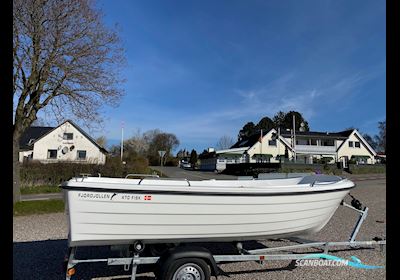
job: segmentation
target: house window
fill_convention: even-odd
[[[315,139],[310,139],[310,145],[315,145],[316,147],[317,143],[317,140]]]
[[[330,139],[328,140],[322,140],[322,146],[334,146],[334,140]]]
[[[73,140],[73,133],[64,133],[63,135],[63,139],[66,140]]]
[[[355,147],[360,148],[360,142],[356,141],[358,142],[354,142],[355,146]]]
[[[306,139],[296,139],[296,145],[308,145],[308,140]]]
[[[353,141],[349,141],[348,144],[349,142],[349,147],[353,147]]]
[[[78,150],[77,153],[77,158],[78,160],[82,160],[86,159],[86,151],[84,150]]]
[[[276,140],[269,140],[268,143],[269,146],[276,146],[277,145]]]
[[[57,150],[53,150],[49,149],[47,154],[47,158],[50,159],[56,159],[57,157]]]

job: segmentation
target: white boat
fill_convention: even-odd
[[[271,238],[299,236],[319,231],[328,223],[343,199],[355,185],[352,181],[335,176],[314,175],[294,178],[261,180],[209,180],[195,181],[154,178],[132,179],[96,177],[73,178],[61,185],[64,190],[69,221],[69,246],[113,245],[132,244],[137,240],[146,244],[167,243],[237,241],[266,239]]]

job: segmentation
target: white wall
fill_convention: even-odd
[[[279,162],[279,159],[276,159],[277,155],[281,154],[280,155],[284,156],[285,152],[286,145],[285,145],[280,141],[278,139],[276,140],[277,144],[276,146],[270,146],[269,144],[269,140],[272,140],[272,133],[277,131],[271,130],[264,136],[263,135],[262,143],[261,143],[257,141],[247,152],[249,154],[250,162],[252,163],[257,161],[255,157],[252,156],[255,154],[272,154],[273,157],[270,160],[270,162]],[[289,157],[290,159],[293,155],[292,151],[288,148],[288,151]]]
[[[104,153],[94,144],[81,133],[73,125],[68,122],[65,123],[34,143],[33,156],[33,160],[39,160],[43,162],[71,161],[76,162],[85,162],[101,164],[105,164],[106,157]],[[77,160],[77,150],[86,150],[86,160]],[[53,149],[57,150],[57,159],[48,159],[48,149]],[[63,140],[63,133],[73,133],[73,140]],[[62,152],[63,147],[68,147],[68,151],[65,155]],[[71,145],[75,147],[71,152],[70,150]]]
[[[27,151],[23,151],[19,152],[19,162],[21,162],[22,163],[24,159],[24,157],[29,157],[33,152],[33,150],[29,150]]]
[[[344,156],[348,156],[348,159],[351,159],[351,156],[355,156],[359,155],[364,156],[368,156],[371,158],[366,162],[370,164],[375,164],[375,158],[373,154],[365,147],[361,140],[356,135],[355,130],[344,143],[340,148],[338,152],[338,157],[340,158]],[[360,148],[355,147],[354,142],[356,141],[360,142]],[[349,147],[349,141],[353,141],[353,147]]]

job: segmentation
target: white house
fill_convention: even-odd
[[[226,164],[240,163],[275,162],[279,162],[280,158],[286,161],[293,161],[311,164],[321,159],[325,160],[329,163],[333,163],[344,160],[364,164],[375,164],[376,152],[367,142],[357,130],[349,130],[338,132],[316,132],[296,131],[294,135],[289,131],[278,132],[274,128],[266,133],[259,132],[237,142],[229,149],[216,151],[208,155],[204,155],[201,159],[201,169],[222,171],[226,168]]]
[[[95,139],[91,137],[77,125],[73,122],[68,120],[55,127],[29,127],[22,136],[20,142],[20,146],[19,161],[22,162],[25,160],[37,160],[43,163],[65,162],[86,163],[105,164],[107,151],[93,140]]]

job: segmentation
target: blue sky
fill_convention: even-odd
[[[301,112],[313,131],[338,131],[353,126],[366,133],[377,134],[377,122],[386,119],[386,1],[369,0],[341,1],[259,1],[253,0],[243,1],[149,1],[103,0],[97,4],[104,11],[106,24],[111,25],[117,23],[126,52],[127,64],[123,74],[127,81],[124,85],[126,94],[118,108],[105,108],[105,129],[94,136],[105,135],[110,145],[118,143],[121,133],[121,120],[125,123],[125,137],[132,136],[138,129],[142,132],[156,128],[176,135],[181,143],[180,148],[195,149],[199,152],[206,148],[215,146],[219,138],[226,135],[236,139],[237,133],[248,120],[256,123],[264,116],[273,117],[276,112],[294,110]]]

